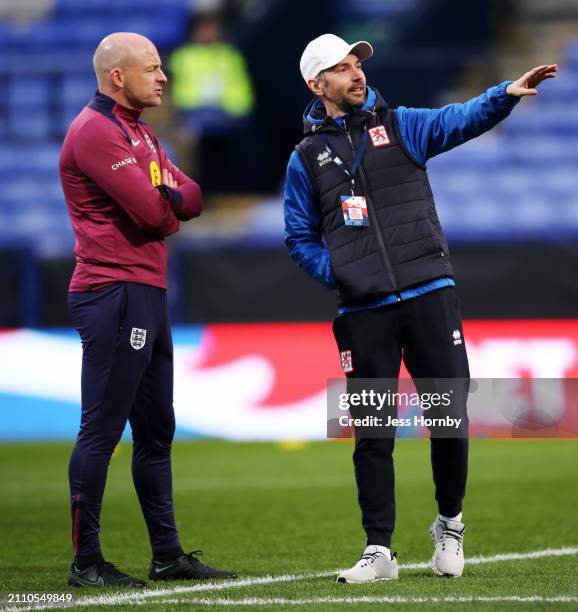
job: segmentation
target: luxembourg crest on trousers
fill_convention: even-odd
[[[139,350],[145,346],[147,330],[133,327],[131,333],[130,339],[130,343],[133,349]]]

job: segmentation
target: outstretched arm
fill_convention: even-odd
[[[556,76],[557,65],[538,66],[521,76],[517,81],[507,81],[488,89],[485,93],[462,104],[450,104],[438,109],[398,107],[396,114],[402,140],[418,163],[424,164],[429,159],[468,141],[484,133],[508,116],[521,97],[528,95],[537,95],[536,87],[544,80]]]

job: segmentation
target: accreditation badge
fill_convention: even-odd
[[[342,208],[345,225],[359,227],[369,227],[369,222],[366,198],[362,196],[346,195],[348,196],[341,196]]]

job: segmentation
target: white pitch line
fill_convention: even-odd
[[[74,605],[115,605],[119,603],[130,602],[169,595],[207,591],[215,591],[233,588],[241,588],[247,586],[298,581],[333,576],[337,575],[335,571],[327,571],[318,573],[304,573],[300,574],[272,575],[234,580],[228,580],[217,582],[210,581],[199,584],[146,590],[120,594],[102,595],[89,598],[78,598]]]
[[[105,594],[88,597],[78,597],[73,606],[119,605],[125,603],[138,604],[142,601],[153,598],[189,593],[241,588],[247,586],[300,581],[335,576],[342,570],[334,570],[314,573],[289,574],[273,576],[266,576],[218,582],[209,582],[187,586],[176,586],[169,588],[148,589],[140,591],[132,591],[125,593]],[[473,565],[515,560],[535,559],[546,557],[571,556],[578,554],[578,547],[565,547],[557,549],[547,549],[522,553],[504,553],[491,556],[481,556],[466,558],[465,563]],[[399,570],[430,569],[430,561],[416,563],[400,564]],[[25,608],[20,607],[12,609],[17,610],[51,609],[55,606],[38,606]]]
[[[163,600],[163,605],[190,604],[212,606],[230,606],[289,605],[330,604],[388,603],[399,604],[432,603],[523,603],[578,603],[578,597],[570,596],[459,596],[437,597],[415,597],[393,596],[375,597],[366,596],[362,597],[323,597],[303,599],[271,598],[255,598],[233,599],[229,598],[211,599],[204,598],[191,600],[184,598]],[[144,605],[146,602],[139,602],[138,605]]]
[[[565,547],[557,549],[547,549],[535,551],[531,551],[526,553],[504,553],[491,556],[477,556],[464,559],[466,565],[475,565],[505,561],[534,559],[546,557],[569,556],[578,554],[578,547]],[[432,567],[430,561],[418,563],[402,564],[398,568],[407,570],[420,569],[424,569]]]

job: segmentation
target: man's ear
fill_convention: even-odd
[[[112,83],[116,86],[120,88],[124,88],[124,76],[123,71],[119,68],[113,68],[110,72],[110,78]]]
[[[310,90],[313,94],[317,96],[321,96],[323,94],[323,90],[322,86],[321,81],[320,79],[310,79],[307,83]]]

